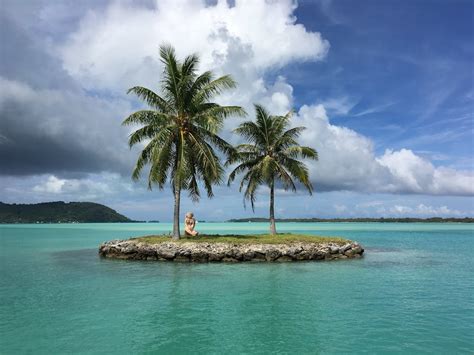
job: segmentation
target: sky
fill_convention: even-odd
[[[120,122],[131,113],[146,106],[125,92],[137,84],[160,92],[161,65],[158,56],[159,44],[172,43],[181,59],[192,52],[200,55],[200,71],[211,70],[218,75],[231,74],[239,86],[215,99],[220,104],[242,105],[253,119],[253,103],[263,104],[272,114],[283,114],[293,109],[292,126],[307,126],[299,142],[315,148],[319,154],[319,162],[306,161],[315,191],[312,197],[303,190],[294,193],[278,189],[276,193],[276,218],[305,217],[474,217],[473,64],[474,60],[473,27],[474,2],[467,0],[381,0],[221,1],[162,0],[118,1],[101,0],[23,1],[1,0],[0,10],[0,201],[7,203],[33,203],[49,201],[90,201],[105,204],[133,219],[171,221],[173,201],[171,189],[147,191],[146,181],[132,182],[131,173],[140,149],[129,149],[126,138],[137,127],[122,127]],[[215,186],[215,197],[194,203],[184,194],[181,211],[193,211],[199,220],[221,221],[233,218],[268,216],[268,189],[262,186],[257,197],[255,212],[244,208],[243,197],[236,184]],[[220,135],[235,145],[241,141],[231,132],[243,119],[228,118]]]

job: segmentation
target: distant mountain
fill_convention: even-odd
[[[61,200],[56,202],[52,202],[33,204],[7,204],[0,202],[0,223],[69,223],[120,222],[133,222],[132,220],[118,213],[114,210],[106,206],[100,204],[88,202],[72,202],[66,203]]]
[[[398,223],[444,223],[449,222],[470,223],[474,223],[474,218],[469,217],[459,218],[443,218],[439,217],[423,218],[382,218],[330,218],[326,219],[316,218],[298,218],[280,219],[276,219],[277,222],[359,222]],[[227,222],[269,222],[268,218],[252,217],[254,218],[249,218],[231,219]]]

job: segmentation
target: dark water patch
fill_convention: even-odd
[[[393,247],[364,247],[365,253],[378,253],[397,252],[402,252],[404,249]]]
[[[427,257],[416,257],[412,258],[406,258],[398,260],[387,260],[389,259],[381,260],[371,260],[364,263],[364,266],[370,268],[382,268],[403,267],[422,268],[440,266],[446,264],[446,262],[434,259]]]
[[[407,262],[399,261],[382,260],[380,261],[372,261],[366,262],[364,266],[368,267],[369,268],[390,268],[396,266],[405,266],[409,264]]]
[[[91,265],[97,262],[98,257],[96,249],[79,249],[77,250],[69,250],[50,252],[49,255],[53,263],[65,266],[73,266],[75,267],[81,265]]]
[[[80,258],[78,259],[89,257],[92,255],[97,256],[97,249],[88,248],[86,249],[68,250],[64,250],[60,251],[50,252],[50,254],[53,258],[58,259],[69,259],[67,260],[76,259]]]

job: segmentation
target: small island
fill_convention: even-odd
[[[118,259],[193,262],[232,262],[255,261],[276,262],[360,258],[365,250],[357,243],[346,239],[305,235],[277,234],[275,214],[275,194],[280,189],[296,192],[297,186],[304,187],[309,194],[313,194],[313,186],[305,160],[317,161],[319,156],[316,148],[299,144],[298,139],[306,127],[293,125],[292,121],[293,109],[282,115],[273,114],[259,103],[254,103],[254,119],[240,123],[232,132],[240,137],[241,144],[234,146],[221,137],[219,131],[228,116],[244,117],[248,114],[242,107],[234,105],[224,106],[212,101],[219,93],[236,87],[234,79],[228,74],[215,79],[210,71],[201,73],[197,70],[198,56],[190,54],[182,61],[177,58],[174,47],[164,43],[160,48],[160,58],[163,65],[161,93],[157,93],[145,87],[135,86],[128,90],[149,105],[149,110],[140,110],[129,115],[121,124],[128,126],[140,127],[129,135],[129,147],[148,141],[138,156],[131,178],[138,181],[146,165],[148,169],[148,187],[164,189],[168,182],[173,194],[173,229],[170,236],[151,236],[105,242],[99,248],[99,254],[104,257]],[[202,235],[194,229],[196,222],[193,212],[186,212],[184,222],[184,238],[180,231],[180,214],[181,196],[185,191],[194,202],[199,201],[204,187],[209,198],[214,197],[213,186],[223,182],[226,167],[232,167],[227,178],[228,185],[241,178],[239,191],[244,194],[244,207],[247,200],[254,211],[259,187],[268,187],[269,235]]]
[[[290,234],[278,234],[276,235],[200,235],[196,237],[185,237],[178,240],[172,239],[168,236],[148,236],[133,238],[126,240],[116,240],[105,242],[99,246],[99,255],[105,258],[133,260],[192,262],[278,262],[335,260],[340,259],[361,258],[365,250],[356,242],[341,238]]]

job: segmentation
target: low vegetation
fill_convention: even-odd
[[[289,234],[276,234],[236,235],[219,235],[213,234],[211,235],[200,235],[196,237],[182,237],[178,240],[172,240],[174,241],[180,243],[186,242],[209,243],[221,243],[244,244],[289,244],[301,242],[304,243],[314,243],[318,244],[331,242],[342,245],[351,241],[338,237],[316,236],[311,235]],[[170,242],[172,239],[170,235],[149,235],[151,236],[138,237],[132,239],[149,244],[156,244],[166,242]]]
[[[386,218],[382,217],[380,218],[328,218],[324,219],[320,218],[298,218],[276,219],[279,222],[351,222],[374,223],[449,223],[474,223],[474,218],[469,217],[459,218],[450,218],[452,217],[444,218],[439,217],[423,218],[411,218],[407,217],[401,218]],[[268,218],[253,217],[253,218],[230,219],[226,222],[242,222],[246,223],[251,222],[269,222]]]

